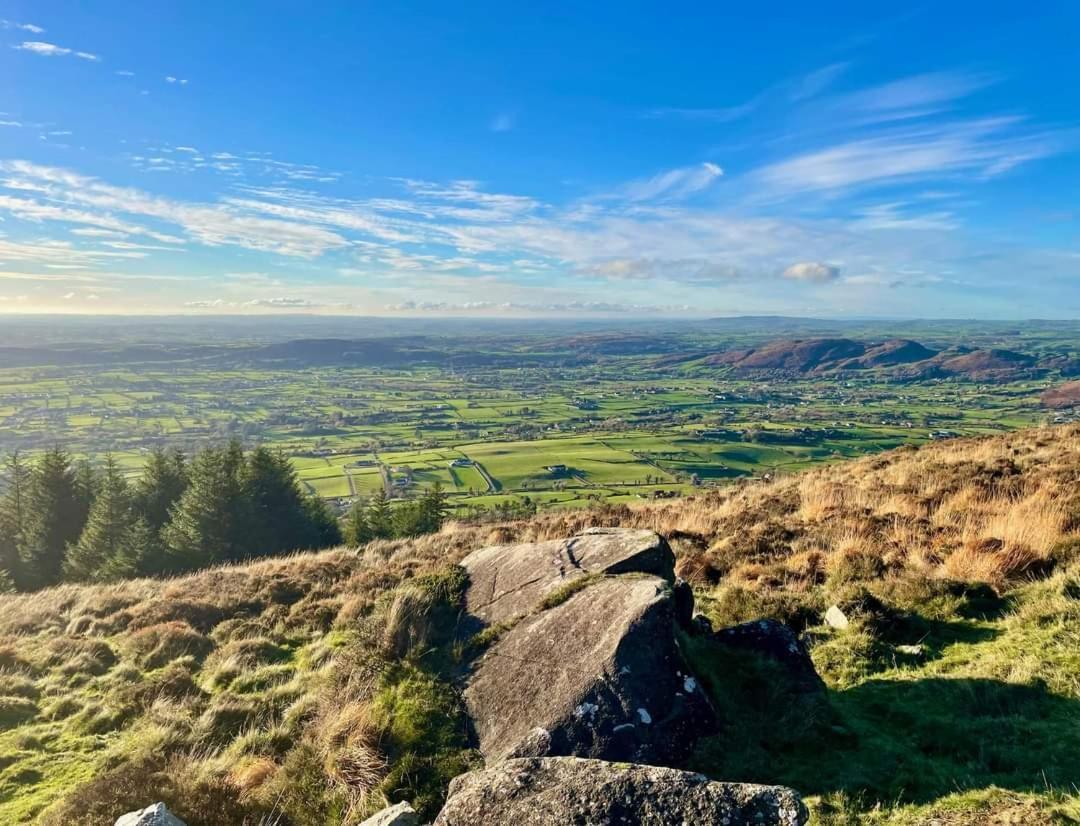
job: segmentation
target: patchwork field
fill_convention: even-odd
[[[221,350],[220,356],[114,364],[115,352],[103,352],[101,366],[50,363],[51,350],[38,366],[0,367],[0,451],[35,452],[55,444],[97,460],[110,451],[131,476],[139,472],[148,449],[159,444],[191,450],[232,438],[279,447],[290,457],[306,489],[341,506],[385,488],[394,498],[413,495],[438,482],[461,508],[523,501],[560,507],[672,495],[746,476],[772,476],[935,438],[989,434],[1052,421],[1039,396],[1062,378],[1054,368],[993,375],[908,378],[873,369],[839,375],[746,376],[699,354],[757,341],[744,334],[722,337],[695,332],[661,338],[667,350],[691,352],[685,357],[659,358],[652,352],[609,355],[581,350],[594,340],[550,338],[438,339],[417,363],[379,365],[254,358],[240,343]],[[1073,365],[1079,337],[1075,330],[1048,329],[1016,343],[1010,330],[986,326],[935,330],[937,348],[970,341],[986,347],[1007,344],[1040,353],[1056,352],[1052,364]],[[610,333],[599,340],[605,347],[621,339]]]

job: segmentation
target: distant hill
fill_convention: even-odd
[[[753,348],[733,350],[706,357],[705,364],[728,367],[741,374],[769,372],[817,375],[847,371],[878,369],[889,370],[898,376],[913,378],[956,375],[979,379],[1006,378],[1039,366],[1035,357],[1014,351],[999,349],[979,349],[960,347],[942,351],[936,351],[910,339],[894,339],[881,342],[863,342],[845,338],[812,338],[808,339],[781,339]]]
[[[1045,408],[1058,409],[1072,407],[1080,407],[1080,381],[1071,381],[1046,390],[1041,396],[1041,402]]]

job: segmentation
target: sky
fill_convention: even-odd
[[[183,314],[286,313],[591,317],[712,316],[774,314],[829,317],[1079,318],[1080,298],[1080,3],[1070,2],[730,4],[609,2],[548,4],[245,0],[218,3],[46,0],[0,0],[0,313]]]

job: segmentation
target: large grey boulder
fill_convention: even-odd
[[[715,732],[716,718],[706,696],[685,665],[676,643],[673,595],[669,584],[659,577],[640,575],[599,579],[561,603],[522,620],[501,636],[476,663],[466,682],[464,698],[482,754],[489,763],[509,758],[569,755],[675,765],[688,756],[697,737]]]
[[[407,802],[400,802],[381,811],[363,822],[360,826],[421,826],[419,817],[411,805]]]
[[[185,826],[185,823],[171,813],[164,803],[159,802],[142,809],[122,815],[116,820],[114,826]]]
[[[468,572],[470,584],[466,596],[466,612],[484,625],[509,622],[532,612],[549,596],[572,581],[591,574],[649,573],[674,582],[674,556],[666,541],[653,531],[610,528],[592,528],[572,538],[544,542],[493,546],[477,550],[464,559],[461,564]]]
[[[572,758],[515,759],[453,779],[447,801],[434,826],[605,826],[609,824],[664,826],[802,826],[809,816],[797,793],[785,787],[713,782],[699,774],[650,766],[620,764]]]

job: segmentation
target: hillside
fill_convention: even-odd
[[[880,369],[905,378],[961,376],[979,380],[1011,378],[1026,370],[1040,366],[1034,357],[1021,353],[998,348],[984,349],[960,346],[937,352],[911,339],[893,339],[882,342],[866,342],[843,338],[813,338],[809,339],[781,339],[750,348],[730,350],[705,358],[705,364],[728,367],[740,375],[767,373],[819,375],[839,372]]]
[[[769,482],[748,482],[695,498],[596,510],[551,512],[531,520],[494,525],[449,525],[436,535],[225,567],[166,581],[134,580],[106,586],[66,586],[0,600],[0,823],[111,824],[117,814],[162,799],[192,826],[255,823],[267,815],[298,826],[357,822],[387,801],[408,798],[428,814],[436,809],[450,778],[478,764],[453,676],[473,645],[448,644],[443,635],[462,604],[460,559],[487,544],[570,537],[593,525],[649,528],[670,538],[678,573],[693,585],[699,612],[717,629],[760,618],[781,619],[801,634],[827,687],[824,706],[808,708],[786,675],[753,656],[733,664],[690,636],[683,640],[686,656],[704,680],[724,724],[719,734],[700,740],[689,764],[716,779],[784,784],[802,791],[820,824],[894,824],[1071,823],[1080,817],[1076,760],[1080,735],[1080,427],[1068,426],[900,450]],[[846,616],[848,628],[832,628],[823,617],[834,604]]]
[[[1041,402],[1043,406],[1052,409],[1060,409],[1080,406],[1080,381],[1070,381],[1048,389],[1041,396]]]

